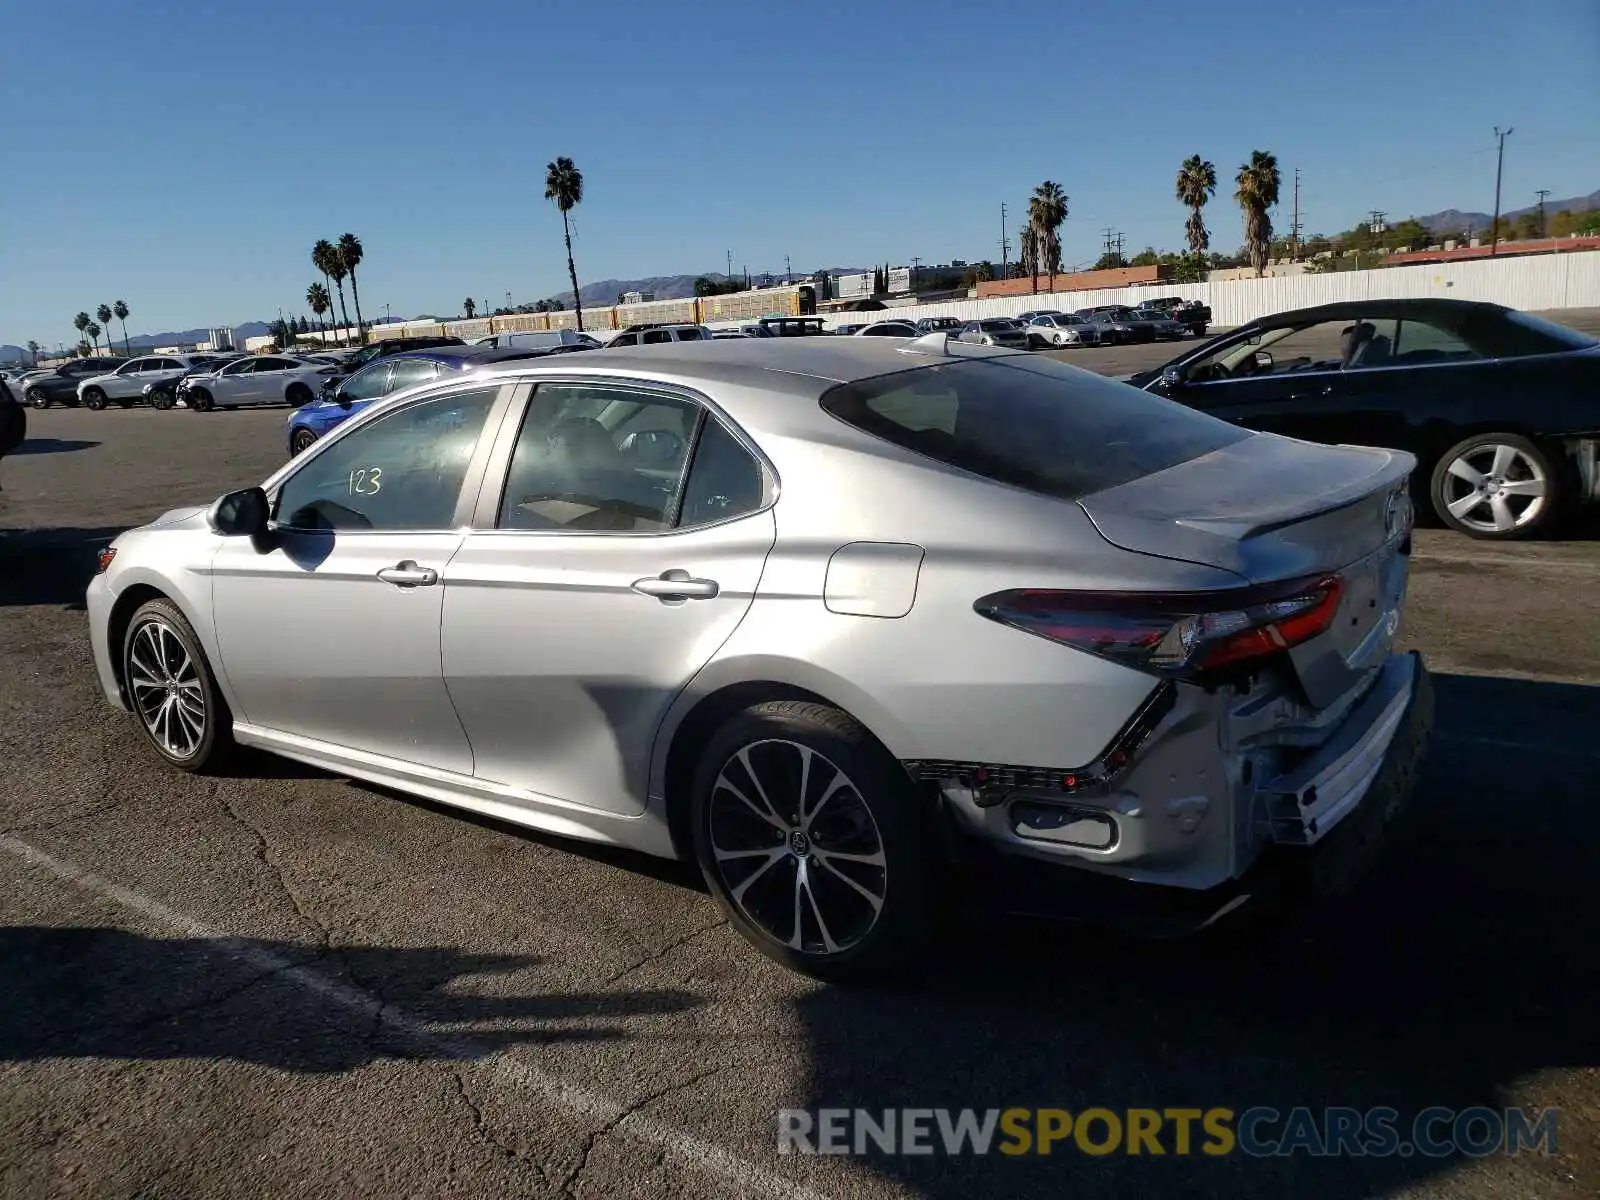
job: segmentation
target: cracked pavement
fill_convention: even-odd
[[[1600,1175],[1600,1038],[1593,1021],[1600,769],[1600,531],[1528,546],[1481,546],[1431,530],[1420,534],[1406,635],[1440,672],[1438,730],[1405,851],[1348,903],[1255,942],[1153,943],[990,917],[975,900],[927,977],[880,989],[832,990],[786,973],[744,946],[685,866],[530,834],[263,756],[247,755],[227,777],[200,780],[164,769],[96,690],[79,599],[95,546],[119,528],[264,475],[277,462],[282,414],[134,411],[30,413],[33,436],[91,447],[4,460],[0,513],[0,1023],[0,1196],[11,1197],[303,1197],[1110,1196],[1130,1193],[1417,1197],[1590,1196]],[[1560,1154],[1472,1160],[965,1159],[799,1158],[776,1155],[773,1110],[787,1106],[1185,1105],[1560,1105]],[[1165,348],[1072,353],[1067,360],[1118,374],[1168,355]]]

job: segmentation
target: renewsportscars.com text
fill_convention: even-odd
[[[863,1155],[1048,1155],[1059,1152],[1091,1155],[1188,1156],[1433,1157],[1534,1153],[1550,1155],[1557,1151],[1559,1110],[1429,1107],[1406,1119],[1395,1108],[1298,1107],[1287,1110],[1261,1106],[1237,1110],[1233,1108],[1025,1108],[989,1109],[907,1108],[875,1110],[842,1108],[782,1109],[777,1112],[778,1152],[786,1154]]]

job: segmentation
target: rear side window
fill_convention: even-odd
[[[701,340],[701,332],[696,328],[684,328],[677,331],[677,339],[680,341],[688,341]]]
[[[1044,359],[1003,358],[940,364],[839,386],[822,396],[822,408],[833,416],[865,432],[945,464],[1006,484],[1055,498],[1074,500],[1177,465],[1252,436],[1225,422],[1092,373]]]

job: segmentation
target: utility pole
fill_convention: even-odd
[[[790,256],[785,254],[785,282],[786,284],[792,281],[792,270]]]
[[[1294,170],[1293,197],[1293,215],[1290,232],[1290,251],[1289,258],[1291,263],[1298,261],[1299,243],[1301,228],[1299,199],[1301,172],[1297,166]]]
[[[1001,238],[999,243],[1001,251],[1001,269],[1000,276],[1002,280],[1009,278],[1009,243],[1006,232],[1007,206],[1003,201],[1000,206],[1001,212]]]
[[[1112,227],[1108,226],[1102,230],[1104,254],[1105,257],[1111,257],[1116,251],[1117,244],[1115,231]]]
[[[726,253],[726,259],[727,263],[726,270],[725,279],[732,280],[732,253],[730,248]]]
[[[1490,256],[1496,256],[1499,237],[1499,227],[1504,148],[1505,140],[1515,129],[1509,127],[1503,131],[1496,125],[1494,133],[1498,141],[1494,212],[1491,230],[1491,241]]]
[[[1549,189],[1538,189],[1536,193],[1538,197],[1538,212],[1540,235],[1541,239],[1547,237],[1546,202],[1547,198],[1551,193]]]
[[[1117,257],[1119,264],[1125,264],[1126,260],[1124,244],[1124,237],[1123,233],[1119,231],[1116,238],[1116,247]]]
[[[917,284],[918,269],[922,260],[916,256],[911,257],[911,290],[915,292]]]

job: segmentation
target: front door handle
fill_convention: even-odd
[[[630,587],[637,592],[669,602],[679,602],[689,599],[710,599],[716,597],[721,589],[715,580],[691,577],[688,572],[680,569],[672,569],[663,572],[659,577],[646,577],[634,581]]]
[[[392,567],[381,569],[376,574],[380,580],[401,587],[431,586],[438,582],[438,572],[433,569],[420,567],[414,560],[405,560]]]

